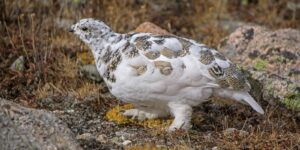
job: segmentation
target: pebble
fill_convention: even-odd
[[[129,140],[125,140],[122,144],[124,146],[126,146],[132,143],[133,142]]]
[[[235,128],[228,128],[224,130],[223,133],[225,136],[229,136],[234,133],[238,133],[238,135],[243,137],[244,136],[250,135],[249,134],[249,132],[243,130],[239,130]]]
[[[84,133],[80,135],[78,135],[77,134],[76,139],[81,140],[89,140],[93,138],[93,137],[91,133]]]
[[[105,134],[101,134],[97,136],[96,141],[97,141],[104,144],[108,143],[108,139],[106,135]]]
[[[116,136],[121,137],[122,140],[128,139],[134,137],[134,134],[129,133],[122,131],[119,131],[115,132]]]
[[[25,69],[25,61],[24,56],[19,56],[12,64],[10,67],[10,70],[15,71],[23,72]]]

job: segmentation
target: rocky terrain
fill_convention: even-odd
[[[300,45],[300,31],[292,29],[282,29],[274,31],[261,26],[242,26],[225,38],[219,46],[219,50],[232,59],[235,62],[240,64],[246,70],[250,72],[252,78],[258,81],[263,86],[262,89],[256,88],[262,91],[262,95],[264,99],[276,98],[280,100],[284,103],[294,103],[295,110],[300,106],[299,102],[300,84]]]

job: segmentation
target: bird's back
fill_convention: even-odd
[[[115,83],[112,83],[113,88],[112,92],[127,99],[140,99],[144,98],[170,99],[175,97],[183,99],[205,99],[213,93],[209,89],[206,94],[202,93],[203,89],[220,88],[224,88],[236,90],[249,90],[248,83],[243,75],[232,62],[227,59],[221,54],[215,50],[207,47],[192,40],[168,35],[155,35],[148,33],[132,33],[123,36],[126,43],[119,50],[122,54],[122,60],[121,62],[113,73],[116,79]],[[143,93],[140,97],[137,93]]]

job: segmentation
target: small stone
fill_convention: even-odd
[[[24,56],[19,56],[12,64],[10,67],[10,68],[12,71],[16,71],[23,72],[25,69],[25,61]]]
[[[126,146],[132,143],[133,142],[129,140],[125,140],[122,144],[124,146]]]
[[[218,150],[220,149],[216,146],[211,149],[213,150]]]
[[[208,133],[208,134],[204,136],[204,139],[209,142],[213,142],[213,138],[211,133]]]
[[[84,133],[80,135],[78,135],[77,134],[76,139],[81,140],[88,140],[93,139],[93,137],[91,133]]]
[[[114,138],[110,139],[110,142],[115,144],[120,145],[119,138],[117,137],[112,137]]]
[[[249,132],[243,130],[239,130],[239,136],[244,137],[250,134],[249,133]]]
[[[235,128],[228,128],[224,130],[223,133],[225,136],[229,136],[235,133],[238,133],[239,136],[244,137],[250,134],[248,132],[243,130],[239,130]]]
[[[223,133],[225,136],[226,136],[233,133],[237,131],[237,129],[233,128],[228,128],[224,130]]]
[[[128,133],[123,131],[118,131],[114,134],[116,134],[116,136],[121,137],[123,140],[131,138],[135,136],[135,134]]]
[[[108,143],[108,139],[106,135],[105,134],[101,134],[97,136],[96,141],[97,141],[104,144]]]
[[[67,110],[67,113],[74,113],[75,112],[74,109],[71,109]]]

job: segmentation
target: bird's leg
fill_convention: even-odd
[[[123,115],[127,116],[131,116],[133,118],[138,118],[136,119],[143,121],[141,120],[150,119],[154,119],[159,118],[166,117],[170,114],[165,111],[164,110],[150,107],[144,107],[140,106],[138,107],[133,109],[125,110],[123,113]]]
[[[174,116],[174,120],[169,128],[169,131],[173,131],[177,129],[188,129],[192,126],[190,124],[192,113],[192,107],[188,105],[179,103],[169,103],[168,105],[170,109],[171,114]]]

